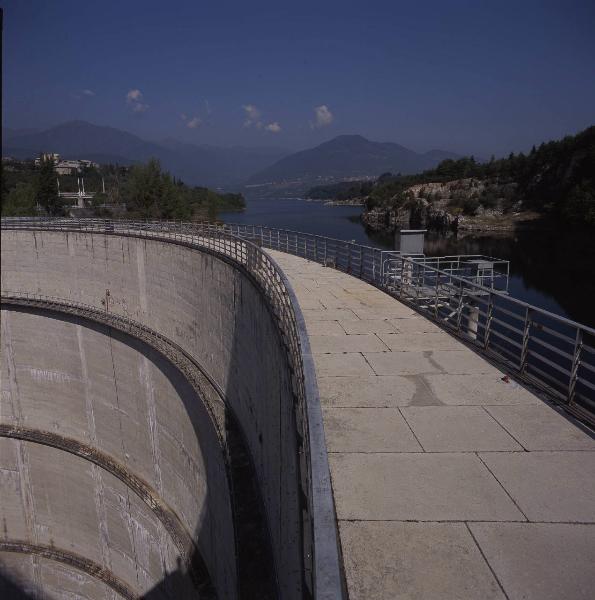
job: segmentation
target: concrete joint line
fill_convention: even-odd
[[[503,594],[507,600],[509,600],[509,597],[500,580],[489,562],[482,549],[469,526],[468,522],[465,522],[465,526],[471,537],[473,541],[485,562]]]
[[[206,566],[191,536],[185,529],[177,514],[168,506],[148,484],[112,457],[96,449],[75,440],[50,432],[13,425],[0,423],[0,437],[15,439],[48,446],[67,452],[95,464],[120,480],[144,502],[163,525],[180,553],[182,560],[187,566],[188,570],[195,585],[199,590],[211,590],[212,586]]]
[[[102,581],[119,595],[127,600],[136,600],[141,598],[128,585],[109,570],[94,562],[73,552],[51,546],[33,544],[20,540],[11,540],[5,539],[0,541],[0,551],[38,556],[68,565],[91,576],[95,579]]]
[[[526,515],[517,502],[505,487],[483,459],[482,458],[479,452],[475,452],[477,457],[500,486],[513,503],[517,509],[521,513],[524,518],[526,522],[531,522]]]
[[[251,519],[241,507],[246,503],[241,491],[246,492],[245,485],[239,492],[236,488],[236,480],[234,476],[234,455],[242,464],[243,456],[247,456],[252,466],[253,480],[257,481],[252,459],[243,433],[235,416],[231,413],[232,420],[239,425],[235,428],[241,433],[235,435],[233,440],[228,439],[227,410],[231,411],[220,388],[202,367],[192,357],[176,344],[160,334],[139,323],[127,318],[122,318],[91,307],[72,305],[58,299],[34,300],[25,297],[1,295],[2,305],[31,307],[54,312],[70,314],[95,322],[124,333],[142,341],[165,357],[179,370],[203,402],[219,441],[225,466],[229,492],[231,498],[237,561],[240,554],[239,547],[242,542],[237,537],[239,532],[249,536],[249,524],[244,521]],[[198,572],[195,584],[207,598],[214,594],[206,565],[197,548],[195,552],[180,552],[188,566],[189,573]],[[260,531],[262,548],[270,544],[270,533],[266,527],[266,531]],[[258,488],[258,500],[258,510],[262,510],[263,499]],[[201,580],[208,580],[208,584],[202,584]],[[261,537],[265,535],[269,536],[266,540]],[[244,514],[244,519],[238,516]],[[188,536],[192,544],[192,538]]]

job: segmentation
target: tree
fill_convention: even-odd
[[[37,201],[40,205],[51,216],[57,216],[63,214],[63,204],[58,194],[57,180],[54,168],[54,163],[52,159],[46,158],[45,159],[43,153],[40,157],[40,162],[39,171],[37,177]]]
[[[563,216],[570,222],[576,224],[585,224],[589,226],[595,226],[595,188],[589,182],[582,182],[571,189],[566,202],[563,206],[562,211]]]
[[[11,189],[7,194],[2,194],[3,198],[2,207],[2,216],[34,216],[36,213],[36,186],[30,183],[19,182],[16,186]]]

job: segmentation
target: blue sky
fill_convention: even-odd
[[[159,2],[109,1],[103,2],[4,0],[4,125],[11,127],[45,127],[76,118],[121,128],[149,139],[172,137],[196,143],[255,146],[272,145],[295,149],[309,147],[343,133],[359,133],[377,141],[394,141],[421,151],[437,148],[486,156],[527,149],[535,143],[573,133],[595,123],[595,7],[594,1],[407,1],[230,2],[184,1]]]

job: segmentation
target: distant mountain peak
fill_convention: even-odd
[[[369,142],[370,140],[359,134],[340,134],[329,141],[335,142],[352,141]]]
[[[408,174],[422,171],[434,167],[445,158],[456,157],[453,153],[436,150],[421,154],[396,143],[372,141],[359,134],[342,134],[313,148],[284,157],[270,167],[252,177],[249,183],[279,183],[291,181],[301,181],[311,183],[330,178],[337,180],[358,177],[375,177],[387,172]]]
[[[170,138],[161,142],[146,141],[131,133],[108,126],[94,124],[84,120],[77,119],[63,123],[45,130],[31,133],[20,132],[5,137],[3,148],[4,154],[20,158],[31,158],[42,152],[56,152],[67,158],[84,158],[103,163],[131,164],[157,158],[165,169],[189,184],[209,186],[238,186],[252,174],[262,169],[287,154],[286,150],[271,148],[250,149],[244,148],[225,148],[185,143]]]

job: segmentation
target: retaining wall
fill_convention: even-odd
[[[2,230],[2,290],[36,293],[84,303],[140,321],[178,344],[198,362],[220,390],[246,437],[265,507],[274,563],[265,567],[276,570],[281,598],[300,597],[302,574],[295,429],[290,373],[275,324],[263,297],[249,277],[229,263],[210,254],[171,243],[113,235],[67,232]],[[3,310],[3,368],[2,421],[52,431],[91,445],[115,458],[145,481],[170,505],[195,539],[220,598],[235,597],[237,579],[230,496],[221,447],[205,406],[176,369],[147,347],[101,327],[31,312]],[[2,503],[6,522],[25,523],[26,528],[13,533],[43,543],[65,544],[100,564],[106,564],[138,594],[160,585],[178,555],[150,511],[143,513],[122,484],[80,457],[58,458],[66,453],[22,441],[4,440],[10,450],[0,453],[13,495]],[[47,497],[50,509],[38,509],[37,498]],[[10,456],[39,456],[17,464]],[[142,553],[138,547],[158,547],[158,554]],[[72,517],[78,538],[64,523]],[[48,569],[36,566],[36,582]],[[44,471],[45,459],[53,470]]]

